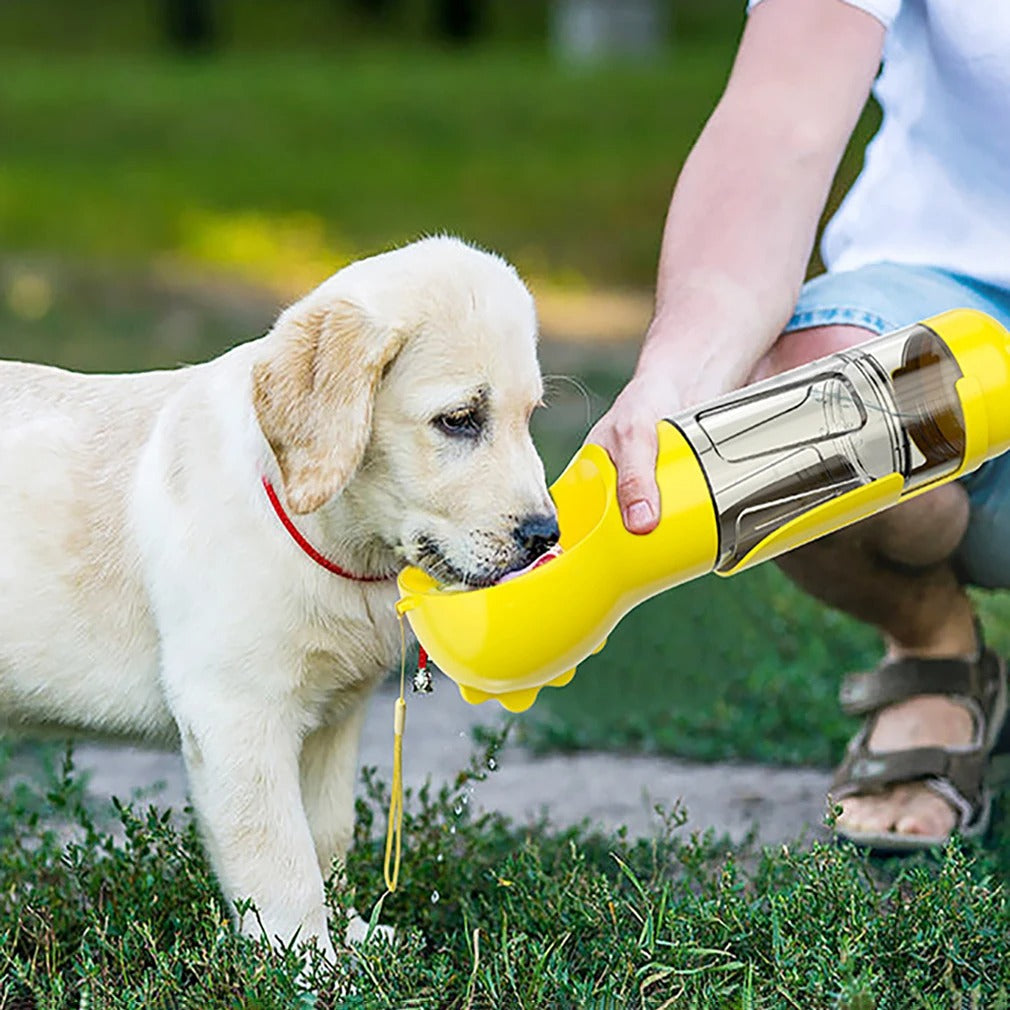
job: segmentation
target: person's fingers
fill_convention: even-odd
[[[625,527],[632,533],[645,534],[655,528],[660,519],[660,503],[655,471],[658,446],[655,426],[651,424],[632,431],[631,436],[618,440],[618,452],[615,462],[618,472],[617,495]]]
[[[618,409],[616,417],[606,416],[591,431],[586,441],[598,443],[608,452],[617,470],[617,495],[624,525],[630,532],[638,534],[648,533],[657,525],[660,515],[659,493],[655,475],[655,468],[658,446],[655,424],[651,422],[645,423],[634,417],[627,417]]]

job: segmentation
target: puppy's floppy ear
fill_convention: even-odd
[[[382,328],[368,318],[364,310],[346,300],[321,308],[282,316],[267,342],[273,352],[254,365],[252,376],[253,405],[261,428],[279,464],[288,507],[297,515],[314,511],[343,489],[359,466],[370,435],[373,398],[384,369],[395,357],[405,340],[402,332]]]

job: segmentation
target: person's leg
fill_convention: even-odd
[[[955,573],[952,558],[965,531],[969,516],[968,495],[960,485],[951,483],[784,556],[778,564],[802,589],[828,604],[880,629],[892,658],[973,656],[977,647],[972,606]],[[944,836],[954,828],[957,816],[952,807],[924,783],[901,784],[879,793],[842,798],[838,826],[855,832],[890,831],[911,835]],[[903,750],[918,746],[971,744],[974,733],[974,718],[964,706],[943,695],[920,695],[880,710],[867,743],[871,751]],[[766,377],[872,338],[876,332],[858,327],[830,325],[786,333],[758,366],[753,379]]]

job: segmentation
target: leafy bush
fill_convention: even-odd
[[[953,845],[934,860],[918,859],[894,866],[876,866],[847,847],[818,845],[808,850],[731,851],[711,834],[688,834],[683,811],[668,811],[656,839],[605,838],[582,830],[552,831],[542,824],[520,829],[494,813],[471,817],[465,800],[475,781],[487,774],[500,740],[495,739],[451,785],[424,788],[407,801],[402,889],[382,898],[380,864],[385,786],[370,772],[358,809],[357,840],[344,874],[334,874],[327,896],[336,921],[352,903],[398,928],[392,943],[375,934],[353,950],[334,936],[341,958],[336,966],[323,965],[312,949],[275,950],[234,933],[190,820],[119,804],[109,825],[85,807],[69,754],[45,786],[6,783],[0,808],[0,1004],[2,1008],[298,1007],[339,1008],[726,1007],[947,1008],[952,1006],[1005,1007],[1010,986],[1010,915],[1003,882],[1007,864],[1005,847],[983,852]]]

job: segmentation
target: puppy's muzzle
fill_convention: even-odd
[[[557,543],[560,535],[557,519],[554,514],[530,514],[519,521],[513,532],[513,535],[519,549],[519,562],[515,567],[519,568],[529,565]]]

